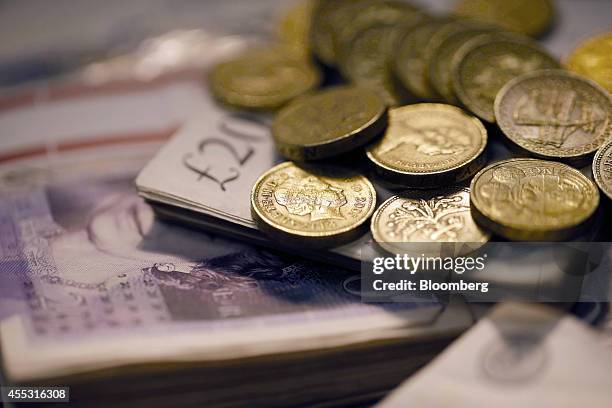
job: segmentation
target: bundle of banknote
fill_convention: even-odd
[[[501,14],[483,15],[478,2],[462,1],[455,12],[479,19],[476,21],[432,17],[430,11],[398,1],[352,1],[297,2],[278,25],[271,23],[273,40],[216,36],[196,30],[176,31],[147,42],[134,53],[90,64],[67,78],[68,84],[31,89],[0,100],[0,125],[17,137],[0,141],[0,340],[4,379],[10,384],[71,386],[71,400],[88,406],[333,406],[373,403],[431,360],[488,308],[468,305],[459,299],[404,302],[395,304],[362,304],[357,270],[362,261],[382,249],[367,244],[378,237],[376,230],[364,232],[376,202],[398,201],[396,186],[443,187],[459,183],[463,214],[470,217],[468,179],[484,164],[484,146],[487,145],[489,160],[513,157],[514,153],[490,134],[494,125],[485,122],[492,106],[479,109],[491,90],[478,90],[472,82],[465,91],[477,90],[460,100],[465,110],[439,105],[434,110],[472,129],[470,157],[450,172],[432,170],[429,178],[411,177],[411,170],[390,171],[384,161],[387,150],[356,153],[364,144],[377,141],[395,116],[386,114],[409,100],[431,100],[417,88],[434,83],[420,80],[431,64],[419,53],[432,48],[427,41],[435,39],[457,51],[476,37],[476,44],[515,47],[544,64],[557,64],[531,40],[519,35],[537,36],[550,29],[552,10],[546,0],[536,7],[537,18],[525,18],[525,13],[504,20],[503,2],[495,2]],[[300,163],[320,156],[356,179],[344,178],[344,188],[324,177],[306,178],[306,186],[288,182],[275,197],[286,204],[283,209],[331,226],[342,212],[333,208],[347,199],[368,205],[355,207],[355,220],[332,238],[288,233],[253,210],[253,191],[258,179],[288,158]],[[368,123],[318,145],[298,143],[283,136],[306,127],[301,121],[303,111],[308,125],[328,123],[309,108],[286,112],[289,124],[276,126],[280,108],[316,98],[314,103],[337,111],[341,120],[343,104],[327,100],[327,90],[313,92],[321,84],[336,84],[342,78],[351,86],[339,88],[347,106],[372,97],[373,104],[358,104],[354,118],[370,108]],[[584,134],[600,132],[597,109],[588,118],[594,125],[568,123],[567,110],[582,104],[554,105],[565,115],[563,126],[576,126]],[[389,61],[389,49],[421,72],[402,72]],[[426,155],[436,144],[437,135],[413,132]],[[490,347],[488,359],[502,363],[516,355],[502,347]],[[459,92],[445,95],[447,76],[432,93],[453,105],[460,98]],[[300,189],[319,191],[320,206],[295,199]],[[608,305],[597,305],[581,313],[589,322],[600,321]],[[576,55],[572,66],[580,74],[603,80]],[[571,323],[564,327],[562,337],[587,337],[584,327]],[[490,240],[489,227],[474,226],[469,241]],[[562,132],[548,124],[541,134],[551,138],[553,145]],[[593,203],[566,230],[590,217]],[[413,106],[396,117],[412,124]],[[442,146],[442,154],[460,155],[456,146]],[[581,174],[572,171],[568,185],[583,181]],[[517,9],[534,16],[529,1]],[[596,227],[583,231],[591,239],[600,232]],[[596,383],[593,402],[606,384]],[[460,351],[473,364],[479,357]],[[255,93],[235,92],[242,84]],[[469,386],[481,390],[477,378]],[[474,340],[472,333],[458,347]],[[507,92],[509,102],[516,102],[512,92]],[[544,378],[538,370],[530,378]],[[590,165],[579,170],[590,175]]]
[[[198,31],[174,32],[149,42],[135,53],[85,67],[64,83],[51,83],[2,96],[0,126],[16,136],[1,140],[0,171],[1,278],[0,293],[2,367],[3,384],[69,386],[72,403],[90,406],[135,406],[275,406],[352,403],[378,399],[434,356],[473,322],[473,315],[464,303],[419,302],[384,306],[362,304],[359,291],[359,276],[352,272],[225,239],[214,234],[162,222],[134,191],[133,179],[183,120],[213,108],[200,72],[224,54],[245,46],[242,40],[215,37]],[[159,48],[205,46],[213,54],[178,68],[167,60],[162,71],[150,77],[135,68]],[[362,373],[377,373],[374,380]]]

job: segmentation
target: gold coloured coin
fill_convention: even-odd
[[[334,47],[334,31],[338,24],[338,20],[342,20],[342,15],[347,12],[347,9],[354,5],[355,0],[318,0],[313,12],[311,27],[311,39],[313,50],[319,61],[328,66],[334,66],[337,58]]]
[[[548,159],[558,159],[576,165],[586,164],[592,156],[612,135],[611,115],[612,111],[612,99],[608,93],[594,82],[563,70],[549,70],[530,73],[518,77],[506,84],[498,94],[495,104],[495,114],[499,127],[510,140],[524,150],[538,157]]]
[[[472,215],[478,224],[507,239],[518,241],[557,241],[569,239],[581,233],[595,213],[599,204],[599,192],[594,183],[577,170],[562,163],[532,159],[512,159],[495,163],[484,169],[475,176],[471,184],[471,203]]]
[[[554,8],[551,0],[462,0],[455,6],[455,13],[462,16],[469,17],[490,23],[498,25],[508,30],[532,36],[537,36],[542,34],[549,28],[553,21],[554,13]]]
[[[286,49],[297,57],[307,59],[310,54],[310,32],[312,16],[315,4],[315,0],[302,0],[284,13],[280,20],[278,30],[278,37],[281,43]]]
[[[378,93],[387,106],[398,106],[405,99],[400,90],[394,83],[390,69],[390,58],[401,30],[397,26],[379,24],[367,28],[357,33],[350,43],[345,46],[340,57],[340,65],[342,74],[348,81],[371,89]]]
[[[579,45],[568,57],[565,65],[570,70],[594,80],[607,90],[608,92],[612,93],[612,32],[608,32],[588,39]]]
[[[474,175],[485,164],[485,149],[487,142],[487,131],[478,119],[451,105],[425,103],[394,108],[389,111],[389,124],[382,139],[367,149],[367,156],[381,177],[394,184],[415,188],[431,188],[463,181]]]
[[[426,82],[430,85],[432,92],[438,97],[442,96],[437,92],[430,76],[431,68],[434,58],[441,46],[447,39],[456,37],[455,36],[459,33],[467,28],[469,23],[461,20],[449,20],[434,31],[425,46],[423,57],[425,69],[424,72]]]
[[[277,148],[281,155],[296,161],[323,159],[344,153],[364,145],[383,132],[387,122],[386,107],[381,99],[375,92],[363,87],[344,86],[330,89],[298,98],[279,112],[272,125],[272,133]]]
[[[594,178],[601,191],[606,195],[609,200],[612,200],[612,140],[610,140],[598,151],[594,158],[593,165],[593,172]]]
[[[424,252],[440,251],[432,243],[461,243],[453,255],[460,256],[475,250],[490,239],[490,234],[478,226],[473,219],[470,210],[470,192],[468,188],[453,187],[439,190],[409,190],[390,198],[379,207],[372,217],[371,230],[374,239],[382,248],[391,253]]]
[[[535,43],[493,34],[486,34],[473,39],[461,47],[453,62],[452,75],[452,83],[455,93],[462,105],[481,118],[491,123],[495,123],[494,102],[498,92],[508,81],[522,74],[536,70],[560,68],[558,62]]]
[[[426,16],[417,7],[403,0],[362,0],[353,2],[352,7],[347,7],[341,15],[339,15],[333,32],[333,39],[335,54],[338,56],[342,55],[344,49],[353,39],[359,32],[373,26],[385,25],[388,26],[411,26],[423,20]]]
[[[483,28],[465,27],[460,31],[456,32],[451,36],[443,40],[437,48],[432,53],[431,60],[429,64],[429,79],[432,86],[436,93],[443,97],[446,102],[453,104],[457,104],[458,100],[452,87],[452,80],[451,76],[452,70],[452,63],[457,53],[463,45],[472,39],[493,30],[490,28]]]
[[[320,81],[320,75],[316,68],[307,61],[273,50],[254,50],[245,53],[229,61],[223,62],[214,67],[210,76],[210,84],[213,95],[221,102],[237,108],[271,110],[279,108],[294,98],[316,87]]]
[[[336,246],[354,239],[363,233],[362,229],[374,211],[376,203],[376,192],[367,178],[344,170],[319,167],[317,170],[301,168],[290,162],[286,162],[276,166],[265,173],[254,184],[251,195],[251,205],[252,215],[257,225],[262,231],[275,238],[290,243],[315,247]]]
[[[445,24],[448,20],[431,20],[416,25],[406,32],[398,42],[395,53],[395,57],[393,61],[393,69],[397,77],[401,83],[416,99],[423,100],[430,100],[435,98],[436,94],[428,80],[426,71],[428,68],[425,61],[426,53],[426,46],[433,34]]]

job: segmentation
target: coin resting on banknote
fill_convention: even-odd
[[[416,104],[391,109],[389,113],[389,125],[382,139],[367,149],[367,156],[380,176],[395,184],[417,188],[431,188],[459,182],[472,176],[484,165],[485,149],[487,142],[487,132],[480,121],[456,107],[442,104]]]
[[[594,178],[600,189],[609,200],[612,200],[612,138],[598,151],[594,158],[592,167]]]
[[[490,234],[475,223],[470,212],[470,193],[468,188],[455,187],[432,190],[409,190],[392,197],[382,204],[372,217],[371,230],[374,239],[382,248],[391,253],[398,253],[432,251],[435,247],[430,244],[448,242],[465,243],[469,252],[475,250],[478,245],[483,244],[490,239]],[[462,256],[466,253],[456,252],[452,256]]]
[[[474,219],[482,226],[505,238],[523,241],[558,241],[568,239],[579,234],[593,218],[599,204],[599,193],[594,183],[577,170],[561,163],[532,159],[511,159],[492,164],[477,174],[471,182],[471,208]]]
[[[580,44],[572,52],[567,59],[565,64],[568,69],[577,73],[585,76],[597,82],[609,92],[612,92],[612,32],[608,32],[591,37]]]
[[[498,92],[506,83],[517,76],[529,72],[542,69],[554,69],[559,67],[558,62],[535,43],[526,40],[519,37],[514,38],[507,35],[493,34],[485,34],[471,40],[462,46],[460,50],[454,58],[452,72],[452,84],[455,92],[462,105],[481,118],[491,123],[495,123],[494,102]]]
[[[576,165],[587,164],[592,156],[606,140],[612,136],[612,127],[610,115],[612,111],[612,99],[608,93],[594,82],[562,70],[547,70],[525,74],[509,82],[498,94],[495,104],[495,115],[499,126],[505,135],[515,144],[528,153],[542,158],[564,160]]]
[[[290,159],[300,161],[322,159],[348,152],[364,145],[380,134],[384,130],[387,121],[385,104],[375,91],[363,87],[343,86],[311,94],[297,99],[281,110],[275,118],[272,128],[272,132],[276,147],[280,154]]]
[[[305,246],[335,246],[353,240],[364,232],[360,229],[372,215],[376,204],[376,192],[367,178],[347,171],[326,167],[302,169],[289,161],[276,166],[265,173],[256,181],[251,194],[251,206],[253,218],[261,230],[278,239]]]
[[[317,69],[309,62],[279,49],[253,49],[233,59],[216,65],[210,75],[210,85],[212,93],[219,101],[233,107],[249,109],[271,110],[279,108],[294,98],[316,87],[320,81],[320,75]]]

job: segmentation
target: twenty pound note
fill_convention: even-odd
[[[283,160],[275,151],[274,144],[269,129],[270,117],[239,112],[227,111],[217,105],[209,95],[205,95],[202,108],[147,165],[138,176],[136,183],[140,195],[150,202],[160,215],[252,242],[277,247],[280,243],[269,241],[256,227],[250,213],[250,195],[252,187],[259,176]],[[328,252],[320,251],[313,253],[297,251],[302,255],[323,259],[339,265],[358,268],[360,261],[370,256],[371,247],[364,244],[372,240],[369,233],[356,241]],[[377,185],[378,201],[381,202],[391,194]],[[295,248],[291,248],[291,252],[296,253]]]

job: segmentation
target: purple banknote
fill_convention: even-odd
[[[381,307],[360,303],[359,282],[351,273],[222,239],[212,235],[155,220],[151,209],[135,193],[133,183],[135,175],[159,145],[155,143],[122,144],[84,149],[47,157],[36,157],[1,166],[0,183],[3,193],[0,202],[0,253],[2,318],[19,312],[29,317],[32,331],[38,336],[83,333],[113,329],[149,328],[174,322],[189,324],[197,321],[211,328],[252,323],[298,321],[326,317],[357,316],[366,313],[404,311],[433,305],[406,304]]]

